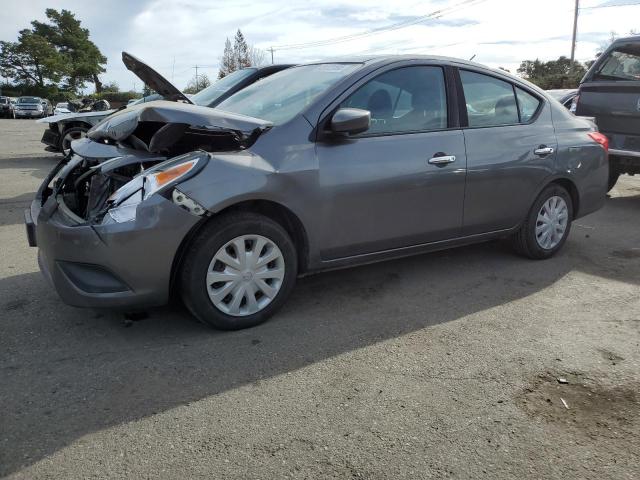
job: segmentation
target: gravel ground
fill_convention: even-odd
[[[535,262],[516,257],[504,243],[497,242],[303,278],[283,311],[265,325],[239,332],[221,333],[194,323],[180,305],[156,309],[147,318],[132,322],[113,312],[76,309],[63,304],[37,271],[36,250],[27,247],[21,213],[57,157],[44,151],[39,141],[44,127],[31,121],[0,120],[0,474],[13,478],[349,478],[634,479],[640,474],[640,177],[622,177],[603,210],[577,221],[563,251],[553,260]]]

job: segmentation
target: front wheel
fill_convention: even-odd
[[[71,142],[84,137],[88,129],[84,127],[73,127],[65,130],[62,134],[60,138],[58,147],[60,152],[66,157],[71,153]]]
[[[248,212],[240,212],[223,215],[210,221],[196,236],[191,243],[180,272],[180,285],[183,301],[192,313],[202,322],[223,330],[235,330],[250,327],[264,322],[283,305],[294,285],[297,275],[297,258],[295,246],[283,227],[268,217]]]
[[[545,259],[551,257],[561,249],[569,235],[573,214],[573,207],[571,198],[566,189],[557,184],[551,184],[542,191],[533,204],[523,224],[513,237],[513,244],[516,251],[524,256],[534,259]]]

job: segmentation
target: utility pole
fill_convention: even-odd
[[[572,44],[571,48],[570,65],[571,70],[573,67],[575,56],[576,37],[577,33],[577,28],[579,9],[579,0],[575,0],[574,20],[573,25]]]
[[[274,63],[274,51],[273,47],[271,47],[267,50],[271,52],[271,59],[273,65]]]
[[[198,92],[199,88],[199,84],[198,69],[198,65],[197,65],[193,68],[195,68],[196,85],[196,89]]]

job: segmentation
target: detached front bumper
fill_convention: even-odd
[[[59,145],[60,135],[57,131],[55,131],[49,128],[44,131],[41,141],[42,143],[54,148],[54,149],[58,150]]]
[[[24,214],[30,246],[37,243],[39,266],[44,275],[48,279],[64,302],[74,306],[104,308],[135,308],[166,304],[168,300],[173,262],[181,243],[188,233],[202,219],[185,211],[160,195],[155,195],[139,205],[136,219],[130,222],[105,225],[78,224],[64,212],[64,207],[54,198],[49,198],[41,208],[38,198]]]

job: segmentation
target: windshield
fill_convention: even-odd
[[[40,103],[40,98],[36,97],[21,97],[18,99],[18,103],[21,104],[29,104]]]
[[[58,103],[56,106],[56,108],[67,108],[68,106],[68,104],[66,103]]]
[[[8,103],[8,99],[3,97],[0,97],[0,104],[6,104]]]
[[[276,125],[282,124],[291,119],[311,103],[315,98],[341,79],[357,69],[362,64],[323,64],[305,65],[283,70],[241,90],[219,104],[217,109],[259,118],[272,122]]]
[[[606,80],[640,80],[640,45],[635,44],[622,46],[610,52],[605,59],[596,73],[594,77]]]
[[[218,80],[208,87],[192,96],[190,99],[194,104],[202,106],[209,106],[225,93],[258,70],[255,68],[245,68],[234,72]]]

